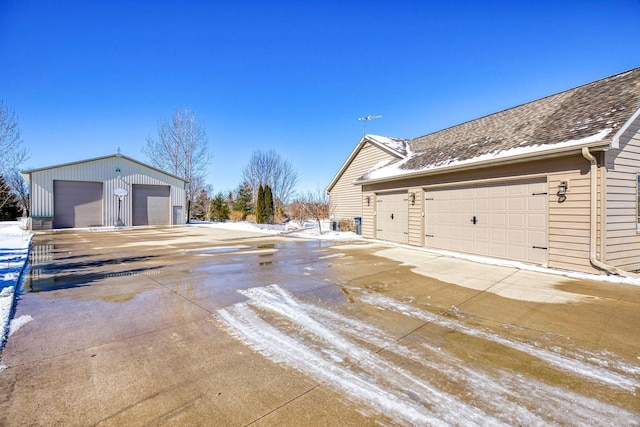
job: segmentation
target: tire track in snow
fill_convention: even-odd
[[[620,408],[529,378],[504,372],[484,372],[466,367],[459,358],[427,343],[422,344],[423,353],[402,345],[380,329],[360,321],[296,299],[288,292],[276,285],[240,291],[249,301],[218,311],[218,318],[232,335],[272,361],[285,364],[342,393],[351,400],[364,404],[364,414],[377,413],[401,424],[440,425],[485,425],[516,424],[539,425],[558,422],[576,424],[632,424],[635,415]],[[383,357],[380,349],[410,361],[439,376],[443,376],[465,387],[465,401],[475,402],[472,406]],[[420,310],[381,295],[365,295],[360,298],[367,303],[380,308],[416,315]],[[285,318],[293,328],[278,329],[257,315],[260,310]],[[449,328],[475,331],[465,325],[439,316]],[[377,351],[364,348],[364,343],[377,347]]]
[[[583,378],[588,378],[615,388],[621,388],[635,394],[636,389],[640,388],[640,380],[608,369],[606,361],[598,360],[597,365],[569,357],[529,344],[508,339],[496,334],[477,328],[470,327],[461,322],[443,316],[419,309],[413,306],[379,294],[363,294],[358,300],[384,310],[390,310],[456,331],[471,336],[490,341],[521,352],[534,356],[563,371],[575,374]],[[632,374],[636,369],[618,362],[612,365],[620,366],[628,374]]]

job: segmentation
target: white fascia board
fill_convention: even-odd
[[[385,151],[402,159],[407,157],[387,146],[376,141],[367,134],[365,134],[361,139],[347,159],[344,163],[326,188],[325,191],[328,195],[332,189],[335,185],[339,179],[349,166],[356,156],[362,147],[368,142],[373,145]]]
[[[541,150],[524,154],[517,155],[506,157],[501,157],[474,162],[464,163],[414,171],[395,175],[387,177],[367,180],[355,180],[354,185],[364,185],[395,181],[425,176],[441,174],[467,170],[477,169],[499,165],[515,163],[519,163],[527,161],[539,160],[571,154],[581,154],[582,147],[606,149],[611,146],[611,140],[604,140],[586,144],[582,144],[578,146],[562,147],[545,150]]]
[[[619,149],[619,142],[621,137],[628,129],[634,122],[640,118],[640,109],[638,109],[616,133],[612,138],[610,148],[615,149]]]
[[[328,195],[337,182],[341,176],[348,167],[355,157],[361,148],[367,140],[365,134],[363,136],[341,167],[335,175],[325,190]]]

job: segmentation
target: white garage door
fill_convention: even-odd
[[[425,245],[429,247],[539,264],[544,264],[547,260],[547,181],[528,181],[507,184],[439,190],[425,191]]]
[[[97,226],[103,226],[102,202],[103,198],[103,184],[98,182],[72,181],[54,180],[54,213],[53,228],[79,228]]]
[[[394,193],[378,194],[376,198],[377,202],[376,221],[376,237],[379,239],[403,243],[408,243],[408,195],[406,191],[399,193]]]
[[[170,202],[170,186],[148,185],[139,185],[133,184],[133,216],[132,220],[134,226],[145,225],[168,225],[171,219]]]

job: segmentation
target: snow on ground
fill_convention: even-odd
[[[23,229],[23,223],[15,221],[8,221],[4,222],[0,222],[0,351],[9,333],[9,320],[15,297],[16,288],[28,257],[29,247],[32,237],[32,233]],[[0,372],[4,366],[0,365]]]
[[[301,300],[279,286],[273,285],[238,291],[248,300],[218,311],[217,318],[230,334],[273,362],[283,364],[313,378],[324,386],[332,389],[359,405],[361,412],[368,416],[387,417],[394,423],[405,425],[471,424],[476,425],[632,425],[635,414],[556,384],[544,382],[533,375],[486,367],[481,364],[473,366],[442,346],[440,341],[404,345],[380,327]],[[469,325],[452,313],[448,315],[434,314],[386,296],[350,288],[351,295],[361,303],[376,309],[415,318],[447,331],[459,333],[524,353],[539,360],[542,365],[595,386],[609,388],[612,393],[633,393],[640,384],[640,369],[617,359],[614,354],[596,355],[573,347],[548,349],[502,336],[477,326]],[[442,382],[443,373],[448,381]]]
[[[270,234],[280,234],[286,231],[286,226],[266,224],[257,224],[246,222],[208,222],[204,221],[200,222],[195,222],[191,221],[188,225],[201,227],[243,231],[249,231]]]
[[[250,231],[275,235],[282,234],[291,237],[337,241],[346,241],[361,240],[362,237],[352,232],[345,232],[329,231],[329,221],[323,221],[322,227],[324,232],[320,233],[317,222],[307,222],[301,225],[291,222],[283,225],[263,224],[258,224],[246,222],[193,222],[189,225],[203,227],[233,230]]]

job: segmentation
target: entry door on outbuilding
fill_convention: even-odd
[[[505,183],[489,185],[425,191],[425,246],[435,248],[539,264],[545,264],[547,259],[547,181],[532,181]]]
[[[97,182],[53,180],[54,190],[53,194],[54,204],[54,211],[53,228],[78,228],[99,226],[103,226],[103,183]]]
[[[170,199],[170,186],[149,185],[133,184],[132,209],[133,209],[132,222],[133,226],[146,225],[169,225],[171,220]]]
[[[382,193],[376,195],[376,237],[379,239],[402,243],[408,243],[408,193],[406,192]]]

